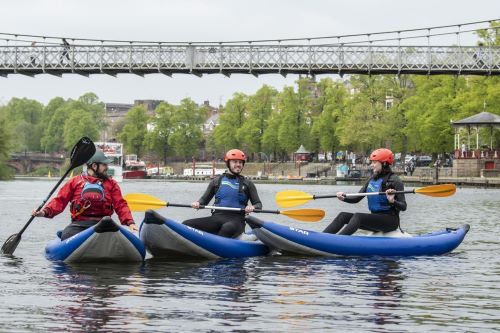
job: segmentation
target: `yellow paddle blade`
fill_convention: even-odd
[[[281,191],[276,194],[275,199],[278,206],[286,208],[302,205],[308,202],[313,199],[312,195],[305,192],[294,190],[284,190],[286,191]]]
[[[316,222],[321,220],[325,216],[325,212],[323,210],[319,209],[299,209],[295,210],[290,210],[280,211],[280,214],[285,215],[289,217],[300,221],[309,222]]]
[[[453,195],[456,191],[456,186],[453,184],[441,184],[437,185],[433,185],[421,188],[415,190],[416,193],[422,194],[433,197],[445,197]]]
[[[137,212],[141,211],[145,211],[149,209],[156,209],[160,207],[164,207],[168,205],[168,203],[150,195],[139,193],[132,193],[124,195],[124,199],[126,200],[131,211],[135,211]]]

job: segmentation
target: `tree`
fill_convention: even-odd
[[[146,135],[146,141],[148,148],[154,151],[162,156],[162,161],[166,164],[170,146],[169,145],[169,139],[174,129],[173,126],[172,119],[176,111],[174,106],[165,102],[158,105],[158,106],[155,110],[155,114],[151,120],[152,129]]]
[[[17,98],[12,98],[4,109],[5,115],[16,134],[16,137],[14,149],[21,151],[27,150],[30,151],[35,151],[40,150],[41,131],[39,125],[42,115],[43,105],[36,101],[25,98],[21,99]]]
[[[262,142],[263,148],[262,146],[263,152],[272,153],[275,159],[278,155],[282,155],[282,150],[279,144],[278,133],[281,122],[281,118],[279,112],[273,112],[268,121],[268,125],[264,131]]]
[[[96,129],[99,132],[105,129],[107,125],[105,121],[105,111],[104,104],[99,101],[97,96],[93,93],[86,93],[77,100],[70,99],[66,101],[59,97],[52,99],[49,103],[43,110],[43,115],[41,125],[43,126],[41,130],[43,134],[41,138],[41,146],[44,151],[49,152],[55,152],[62,151],[66,143],[60,139],[64,137],[64,129],[70,118],[75,120],[77,116],[72,116],[76,112],[81,116],[88,114],[93,120],[92,126],[88,130],[93,133]],[[77,120],[77,124],[81,123]]]
[[[234,94],[232,99],[228,100],[225,106],[220,112],[219,125],[215,128],[213,133],[215,145],[218,149],[226,151],[233,148],[240,148],[243,141],[239,134],[238,130],[242,127],[246,119],[248,96],[241,93]]]
[[[464,77],[437,76],[432,78],[419,77],[415,77],[416,89],[415,94],[407,99],[403,104],[406,111],[406,116],[408,123],[405,131],[408,136],[408,142],[413,151],[421,151],[435,154],[452,150],[452,144],[453,132],[449,122],[459,113],[460,107],[459,97],[466,89]]]
[[[206,108],[198,106],[195,102],[188,98],[182,100],[180,105],[176,109],[171,119],[173,129],[169,138],[169,143],[173,148],[178,156],[186,157],[190,157],[196,154],[203,137],[203,134],[201,128],[206,115]]]
[[[318,85],[321,92],[318,105],[320,111],[320,115],[315,117],[311,131],[311,146],[314,151],[319,152],[320,150],[334,154],[339,143],[339,140],[337,130],[339,120],[344,114],[347,101],[347,92],[343,84],[334,82],[330,79],[323,79]]]
[[[384,114],[386,113],[386,107],[385,103],[388,92],[392,92],[393,87],[388,82],[387,78],[382,76],[366,76],[356,75],[351,78],[352,87],[355,92],[347,104],[347,111],[340,121],[339,131],[340,144],[350,150],[365,152],[369,151],[376,147],[381,147],[389,144],[386,127],[383,121]]]
[[[70,151],[75,144],[81,137],[86,136],[93,140],[98,139],[99,135],[99,131],[92,116],[90,114],[80,110],[74,110],[70,116],[67,120],[64,125],[63,133],[64,143],[64,147],[66,151]]]
[[[276,90],[270,86],[264,85],[257,91],[255,95],[250,96],[247,103],[248,115],[247,119],[238,131],[238,136],[247,151],[247,154],[262,152],[263,147],[263,136],[268,124],[268,120],[273,110],[273,105],[274,99],[277,94]]]
[[[71,109],[69,104],[64,104],[57,108],[54,112],[48,123],[45,128],[44,133],[41,139],[41,144],[44,151],[49,152],[61,152],[64,148],[64,143],[61,139],[64,135],[64,129],[66,122],[69,117],[71,113]]]
[[[8,161],[10,151],[12,147],[13,139],[13,132],[11,127],[6,118],[4,109],[6,108],[0,108],[0,179],[6,179],[11,177],[11,171],[6,164],[7,159]]]
[[[145,144],[145,138],[147,131],[147,124],[149,117],[148,118],[146,107],[139,105],[135,106],[128,111],[126,118],[126,123],[122,130],[119,134],[119,138],[121,142],[123,142],[125,150],[131,153],[135,154],[139,157],[141,157],[143,152],[143,148]]]
[[[279,96],[278,101],[278,107],[281,113],[281,121],[278,133],[279,146],[287,153],[292,153],[302,144],[309,147],[309,126],[311,121],[308,117],[308,110],[306,108],[307,100],[301,92],[295,94],[293,87],[285,87],[283,91]]]

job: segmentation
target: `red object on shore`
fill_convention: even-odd
[[[147,176],[147,171],[143,170],[126,170],[122,172],[123,179],[146,179],[148,175]]]

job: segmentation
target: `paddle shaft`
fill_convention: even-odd
[[[367,196],[378,195],[382,195],[387,194],[384,192],[371,192],[367,193],[356,193],[346,194],[346,197],[350,197]],[[312,195],[313,199],[333,198],[337,197],[337,195]],[[401,194],[416,193],[414,189],[413,190],[397,191],[393,192],[393,194]]]
[[[355,197],[364,196],[383,195],[387,193],[385,192],[370,192],[368,193],[358,193],[346,194],[346,197]],[[403,194],[416,193],[414,189],[413,190],[397,191],[396,191],[391,194]]]
[[[226,207],[211,206],[205,205],[200,205],[199,209],[211,209],[216,210],[227,211],[244,212],[244,209],[240,208]],[[256,209],[252,212],[257,213],[265,213],[276,214],[280,214],[282,213],[278,210],[264,210]],[[167,203],[166,206],[175,207],[179,207],[192,208],[192,206],[191,205],[183,204]]]
[[[36,211],[40,211],[56,190],[69,173],[74,167],[72,165],[65,173],[56,184],[48,195],[43,201],[41,205],[38,207]],[[18,234],[20,237],[34,219],[35,217],[36,216],[31,216],[31,217]]]

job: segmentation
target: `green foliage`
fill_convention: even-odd
[[[220,110],[219,125],[215,128],[213,133],[215,145],[217,149],[224,151],[235,148],[241,147],[243,140],[239,135],[238,131],[243,125],[245,121],[247,111],[248,97],[241,93],[235,93],[232,99],[228,100],[225,106]]]
[[[51,176],[54,177],[60,177],[60,170],[56,168],[48,166],[42,166],[37,168],[28,174],[31,176],[43,177],[47,177],[50,171]]]
[[[145,140],[147,128],[147,123],[149,119],[146,108],[142,105],[138,105],[130,109],[127,114],[126,119],[126,123],[122,130],[119,134],[119,140],[124,143],[124,148],[127,152],[135,154],[139,157],[142,157],[143,149],[145,144]]]
[[[310,106],[310,99],[308,95],[307,90],[299,86],[298,92],[294,91],[293,87],[285,87],[278,99],[278,109],[280,110],[281,122],[278,132],[278,139],[279,145],[285,152],[290,154],[297,150],[300,146],[302,144],[309,147],[309,133],[311,122],[311,110],[307,107]]]
[[[88,113],[82,110],[73,110],[72,114],[69,117],[64,124],[63,134],[64,142],[64,147],[66,151],[70,151],[75,144],[81,137],[86,136],[93,140],[97,140],[99,136],[99,132],[92,116]]]
[[[170,150],[169,139],[174,129],[172,119],[176,111],[175,106],[166,103],[162,103],[155,109],[155,113],[151,120],[151,130],[146,134],[145,141],[147,148],[162,156],[163,162],[165,163]]]
[[[95,139],[99,139],[99,132],[106,128],[104,104],[99,102],[97,96],[91,92],[83,95],[77,100],[65,100],[61,98],[53,98],[43,110],[44,127],[41,142],[41,148],[47,152],[60,152],[68,147],[72,147],[76,141],[72,141],[75,136],[65,132],[67,128],[75,129],[75,125],[78,126],[85,123],[87,127],[83,127],[74,132],[85,135]],[[81,121],[78,117],[82,117]],[[91,118],[91,122],[87,121]]]
[[[12,147],[13,136],[13,132],[11,127],[8,123],[7,119],[5,115],[5,109],[3,106],[0,110],[0,179],[6,179],[11,178],[12,174],[12,170],[4,163],[8,160],[10,151]]]
[[[323,79],[318,85],[322,94],[318,100],[318,108],[321,113],[314,118],[313,125],[311,129],[311,146],[312,150],[317,152],[321,151],[330,152],[337,150],[335,148],[339,145],[338,128],[339,119],[344,116],[347,100],[347,92],[343,84],[334,82],[330,79]]]
[[[180,106],[177,107],[171,119],[173,129],[168,140],[175,152],[177,156],[186,157],[190,157],[196,154],[203,138],[203,134],[201,128],[206,116],[206,109],[203,107],[199,107],[195,102],[188,98],[182,100]]]
[[[4,111],[9,123],[15,134],[14,149],[17,151],[35,151],[40,150],[41,127],[39,126],[42,115],[43,105],[37,101],[24,98],[12,98],[6,106]]]
[[[452,119],[458,120],[461,108],[463,108],[463,103],[459,101],[461,96],[465,91],[465,79],[461,77],[439,76],[427,78],[425,77],[415,77],[416,88],[415,94],[404,101],[403,106],[406,111],[406,115],[408,122],[405,131],[408,136],[409,149],[416,152],[439,153],[453,150],[453,132],[450,123]],[[481,111],[476,109],[474,113]]]
[[[248,118],[237,132],[242,144],[242,148],[244,148],[247,154],[258,153],[263,150],[263,136],[268,124],[268,119],[272,112],[274,99],[277,94],[276,90],[270,86],[264,85],[256,93],[248,99],[247,107],[248,111]]]
[[[265,129],[262,140],[263,148],[264,152],[271,153],[275,156],[279,153],[282,153],[282,150],[279,144],[278,136],[278,132],[281,124],[281,116],[277,113],[273,113],[269,119],[267,128]]]

